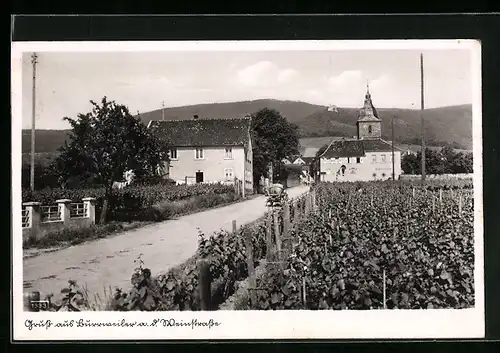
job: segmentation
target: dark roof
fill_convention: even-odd
[[[157,121],[151,121],[148,128],[158,128],[160,137],[170,146],[180,147],[205,146],[223,146],[227,145],[236,146],[238,145],[247,147],[249,140],[250,125],[251,121],[250,118],[236,118],[232,119],[203,119],[181,120]]]
[[[307,165],[309,165],[314,161],[315,157],[301,157],[302,159],[306,164]]]
[[[360,110],[360,114],[358,119],[358,123],[360,121],[381,121],[380,119],[377,111],[373,104],[371,97],[371,95],[368,90],[365,96],[364,107]]]
[[[363,143],[361,140],[333,140],[325,151],[322,155],[322,157],[327,158],[357,157],[361,157],[365,156],[365,153]]]
[[[364,151],[367,152],[388,152],[392,151],[392,147],[391,143],[388,142],[381,139],[363,139],[362,142],[364,147]],[[397,151],[402,151],[401,149],[395,146],[394,145],[394,150]]]

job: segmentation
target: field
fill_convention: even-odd
[[[474,265],[473,198],[470,189],[430,190],[415,189],[407,184],[394,189],[390,184],[364,185],[360,193],[353,187],[322,184],[316,190],[318,203],[317,208],[307,219],[292,230],[293,248],[281,266],[271,266],[257,283],[257,299],[246,309],[391,309],[466,308],[474,306],[474,288],[473,275]]]

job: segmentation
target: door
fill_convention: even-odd
[[[200,172],[196,172],[196,183],[202,183],[203,181],[203,172],[199,171]]]

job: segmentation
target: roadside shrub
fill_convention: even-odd
[[[176,201],[164,201],[149,207],[140,214],[139,219],[146,221],[151,221],[156,222],[166,220],[178,215],[191,213],[197,211],[214,207],[232,202],[237,200],[236,194],[232,193],[226,194],[208,194],[191,197],[192,198]]]
[[[201,205],[197,207],[192,206],[188,207],[187,211],[208,207],[212,207],[222,203],[220,196],[232,194],[232,197],[223,196],[228,199],[236,200],[234,189],[232,185],[214,184],[174,185],[168,183],[165,185],[136,185],[120,190],[114,190],[113,194],[110,200],[109,219],[113,221],[148,220],[153,220],[157,218],[158,213],[150,208],[160,203],[192,199],[198,197],[197,202]],[[96,188],[94,189],[50,189],[36,190],[34,193],[27,189],[22,189],[22,198],[23,202],[32,201],[40,202],[44,205],[54,205],[57,199],[70,199],[74,202],[79,202],[82,198],[89,197],[94,197],[97,199],[96,206],[96,219],[99,219],[106,191],[102,188]],[[168,210],[163,213],[168,214]],[[162,219],[168,219],[169,216]]]

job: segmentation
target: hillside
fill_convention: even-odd
[[[472,105],[467,105],[446,107],[424,110],[425,130],[426,139],[429,144],[450,144],[458,148],[472,149]],[[356,122],[359,109],[347,109],[339,108],[338,113],[334,112],[323,111],[314,113],[297,122],[300,127],[302,137],[341,136],[354,136],[356,132]],[[404,144],[419,143],[421,127],[420,110],[400,109],[388,109],[380,108],[377,109],[382,120],[382,134],[385,139],[391,139],[391,120],[394,116],[395,140]]]
[[[205,118],[245,116],[266,107],[278,110],[291,122],[295,123],[299,126],[301,137],[343,136],[350,137],[356,134],[356,122],[359,109],[338,108],[338,112],[326,112],[326,107],[302,102],[271,100],[257,100],[251,101],[197,105],[164,109],[165,120],[182,119],[190,119],[196,114],[201,119]],[[472,105],[462,105],[424,110],[424,115],[426,123],[426,136],[429,145],[437,145],[450,144],[457,148],[472,149]],[[395,142],[407,144],[420,144],[420,110],[378,108],[379,115],[383,121],[383,137],[391,141],[391,118],[395,116]],[[67,137],[68,130],[36,130],[36,153],[46,153],[55,152],[64,142]],[[162,115],[161,109],[140,114],[141,120],[146,124],[151,120],[160,120]],[[23,130],[22,137],[22,152],[30,152],[30,130]]]
[[[253,113],[263,108],[268,108],[277,110],[291,122],[295,123],[303,118],[316,112],[324,110],[324,106],[315,105],[303,102],[293,101],[284,101],[269,99],[224,103],[203,104],[169,108],[164,108],[164,114],[165,120],[178,120],[191,119],[194,115],[198,115],[200,119],[207,118],[226,118],[242,116]],[[140,113],[141,120],[146,124],[151,120],[162,120],[162,110],[158,109],[150,112]]]
[[[58,148],[62,146],[64,142],[68,137],[69,130],[36,130],[35,134],[36,152],[39,153],[49,153],[56,152]],[[31,130],[22,130],[22,152],[26,153],[31,151]]]

